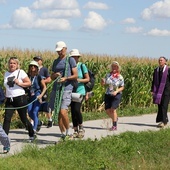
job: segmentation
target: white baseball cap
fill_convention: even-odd
[[[80,58],[81,54],[80,54],[78,49],[73,49],[71,50],[69,55],[72,56],[79,56]]]
[[[65,47],[67,47],[65,43],[66,42],[60,41],[56,43],[56,51],[60,51]]]

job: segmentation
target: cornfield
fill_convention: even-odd
[[[86,112],[97,111],[102,106],[105,89],[100,84],[101,78],[105,77],[106,73],[110,72],[110,66],[113,61],[118,61],[121,66],[121,73],[125,80],[125,88],[123,92],[122,101],[120,107],[128,107],[133,106],[144,107],[148,107],[152,105],[152,97],[150,92],[151,86],[152,77],[153,69],[158,65],[157,59],[149,58],[146,57],[140,58],[133,56],[111,56],[105,55],[87,54],[83,54],[81,58],[81,62],[85,63],[89,70],[92,70],[95,74],[96,80],[95,85],[93,90],[95,95],[86,102],[83,103],[82,110]],[[15,49],[0,49],[0,66],[1,70],[0,83],[3,87],[3,74],[7,69],[7,65],[8,59],[12,56],[17,56],[20,61],[21,68],[27,72],[29,63],[33,58],[33,57],[37,55],[42,55],[43,59],[44,66],[46,66],[50,72],[53,61],[57,57],[56,53],[48,51],[35,51],[34,49],[30,50],[26,49],[25,50]],[[49,89],[49,93],[50,91],[52,89]]]

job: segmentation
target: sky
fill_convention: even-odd
[[[0,0],[0,48],[11,48],[42,50],[42,51],[46,50],[55,51],[55,46],[58,41],[63,41],[67,44],[68,52],[72,49],[77,48],[82,54],[87,53],[102,55],[121,56],[130,56],[143,57],[158,58],[161,56],[165,56],[166,58],[170,58],[170,0],[91,0],[38,0]]]

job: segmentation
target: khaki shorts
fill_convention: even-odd
[[[61,102],[61,109],[68,109],[69,106],[71,102],[71,97],[72,91],[65,91],[64,90],[63,95]],[[54,91],[52,91],[50,95],[50,99],[48,107],[50,113],[51,112],[54,110],[55,99],[56,97],[56,92]]]

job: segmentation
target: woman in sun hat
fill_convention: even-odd
[[[77,64],[78,74],[78,80],[77,78],[78,84],[77,89],[75,89],[75,92],[80,94],[84,96],[80,102],[72,101],[71,104],[71,113],[73,125],[74,133],[73,132],[73,137],[84,137],[84,132],[85,132],[83,128],[83,119],[81,111],[81,108],[84,97],[85,99],[86,92],[84,84],[85,83],[89,82],[90,78],[89,77],[88,70],[85,64],[79,62],[79,59],[81,56],[78,50],[79,49],[72,49],[70,52],[70,56],[74,58]]]
[[[51,81],[51,79],[48,68],[43,65],[43,58],[40,56],[36,56],[32,59],[38,63],[39,67],[39,74],[42,78],[43,76],[44,82],[45,80],[46,85],[50,83]],[[46,114],[46,116],[48,120],[47,128],[48,128],[52,127],[52,116],[50,112],[48,110],[48,100],[47,102],[48,96],[48,91],[46,91],[46,92],[42,99],[43,99],[43,101],[40,108],[39,112],[45,112]]]
[[[38,121],[39,123],[38,114],[39,110],[42,100],[42,98],[45,93],[46,89],[46,85],[43,79],[39,74],[38,76],[39,67],[38,63],[35,61],[31,61],[29,65],[28,71],[28,75],[31,81],[31,85],[28,89],[29,103],[31,103],[28,107],[28,113],[29,117],[33,120],[33,128],[35,132],[39,131],[40,129],[40,125],[38,128]],[[40,123],[41,125],[43,124],[41,123]],[[39,100],[36,100],[37,99]]]
[[[121,68],[118,62],[117,61],[113,61],[111,65],[111,69],[110,73],[107,74],[105,78],[102,79],[101,83],[102,85],[107,87],[106,90],[105,97],[104,102],[105,100],[105,109],[107,114],[112,120],[112,127],[109,129],[112,131],[117,130],[117,122],[118,118],[116,109],[117,109],[121,101],[122,93],[122,92],[124,89],[124,79],[122,75],[120,74]]]

